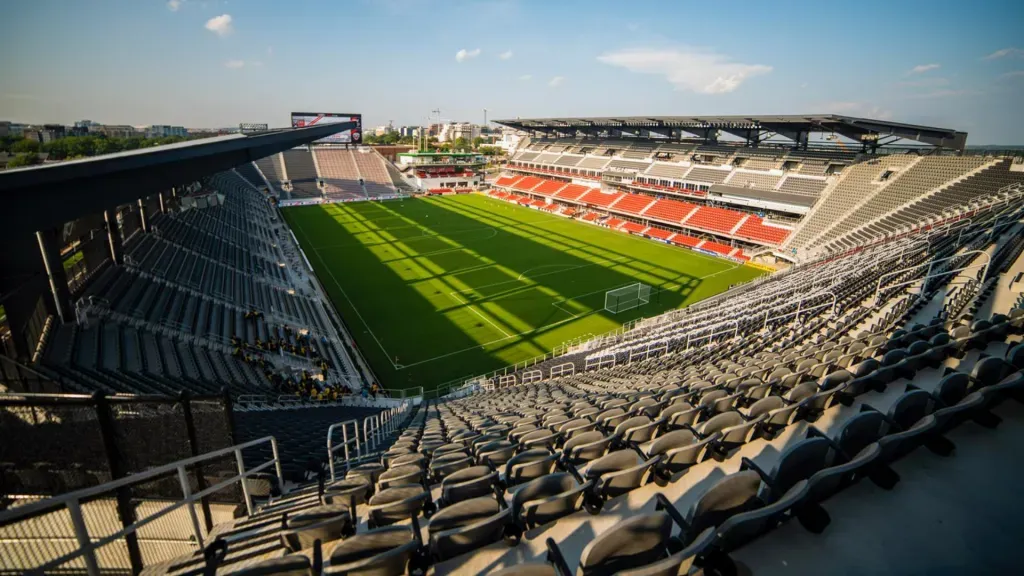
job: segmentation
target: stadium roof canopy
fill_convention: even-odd
[[[0,216],[0,234],[5,235],[37,231],[61,225],[87,214],[95,213],[198,180],[206,176],[355,127],[355,123],[348,122],[275,130],[252,134],[239,134],[189,141],[58,163],[0,172],[0,200],[5,207]]]
[[[864,144],[866,148],[874,149],[901,140],[912,140],[931,146],[960,150],[966,146],[967,133],[950,129],[831,114],[806,115],[726,116],[629,116],[605,117],[550,118],[495,120],[498,124],[525,131],[559,137],[572,137],[579,133],[595,136],[602,133],[612,136],[625,136],[681,139],[694,136],[713,142],[718,131],[725,132],[746,140],[748,144],[755,145],[775,136],[791,139],[798,147],[805,147],[810,133],[834,133]]]

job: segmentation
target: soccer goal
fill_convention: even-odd
[[[651,286],[641,283],[636,283],[627,286],[607,291],[605,301],[605,310],[613,314],[624,312],[638,307],[645,304],[649,303],[650,299]]]

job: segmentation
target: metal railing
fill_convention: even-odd
[[[350,464],[353,459],[349,448],[354,445],[357,459],[363,456],[359,430],[359,422],[354,419],[330,425],[327,434],[327,448],[329,467],[332,482],[336,480],[335,458],[335,453],[341,448],[344,453],[344,459],[346,471],[351,467]],[[338,445],[333,445],[334,430],[340,427],[342,434],[342,443]],[[352,428],[352,437],[349,436],[349,428],[350,424]]]
[[[40,393],[58,393],[74,391],[58,379],[44,375],[34,369],[4,355],[0,353],[0,382],[11,392]]]
[[[949,257],[930,261],[884,274],[878,278],[875,292],[871,302],[872,307],[877,305],[884,281],[888,278],[921,268],[927,268],[925,276],[884,286],[887,290],[922,282],[926,282],[933,277],[939,277],[979,268],[983,270],[981,277],[984,278],[987,274],[992,259],[986,252],[979,250],[971,250]],[[932,274],[935,264],[961,259],[972,254],[985,257],[985,262],[981,264],[973,264]],[[924,292],[922,288],[920,298],[924,298]]]
[[[765,310],[765,316],[764,323],[762,328],[767,328],[770,321],[783,320],[790,317],[794,317],[798,320],[802,312],[809,312],[818,310],[824,307],[831,307],[833,315],[836,313],[837,298],[834,292],[830,291],[825,291],[800,298],[796,304],[796,309],[795,311],[775,316],[768,316],[772,311],[781,308],[789,307],[793,305],[792,303],[787,303]],[[819,306],[815,306],[804,308],[804,302],[818,298],[823,296],[831,296],[831,302]]]
[[[614,353],[595,358],[588,358],[585,362],[585,370],[598,369],[609,367],[614,367],[616,364],[616,356]]]
[[[364,441],[368,451],[373,452],[381,441],[380,423],[380,419],[378,415],[373,415],[364,418],[362,427]]]
[[[562,376],[572,376],[575,372],[575,364],[571,362],[568,362],[552,367],[548,375],[552,378]]]
[[[522,384],[528,384],[537,381],[543,380],[543,373],[540,369],[536,370],[527,371],[522,374]]]
[[[130,569],[137,574],[143,567],[136,540],[134,550],[132,544],[140,530],[148,526],[157,527],[156,521],[184,508],[189,515],[193,549],[201,549],[208,532],[200,521],[196,506],[203,498],[240,483],[247,511],[252,514],[252,500],[245,480],[273,466],[279,485],[284,486],[276,439],[269,436],[153,468],[146,471],[99,485],[26,504],[0,513],[0,549],[7,548],[3,555],[4,569],[12,568],[28,574],[44,574],[59,571],[84,571],[91,576],[97,576],[106,571]],[[113,493],[164,478],[175,474],[181,489],[182,497],[111,533],[93,533],[105,527],[102,519],[95,517],[103,502],[114,505]],[[189,477],[193,468],[233,455],[237,466],[237,474],[207,488],[193,493]],[[272,459],[247,470],[243,460],[242,450],[268,444],[272,452]],[[53,535],[35,534],[40,525],[52,527],[64,532],[69,526],[73,535],[73,544]],[[148,554],[151,563],[167,560]],[[17,546],[30,539],[33,546]],[[41,523],[40,518],[48,517],[49,522]]]

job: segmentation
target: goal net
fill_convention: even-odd
[[[605,301],[605,310],[613,314],[624,312],[638,307],[645,304],[649,303],[651,286],[641,283],[636,283],[627,286],[607,291]]]

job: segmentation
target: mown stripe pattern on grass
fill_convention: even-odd
[[[548,352],[554,347],[579,335],[604,333],[638,316],[647,317],[706,298],[762,274],[754,268],[502,202],[476,194],[375,203],[331,204],[284,209],[284,213],[315,270],[374,371],[387,387],[435,386],[441,382],[483,373]],[[616,316],[603,311],[605,291],[640,281],[653,287],[651,304]]]

